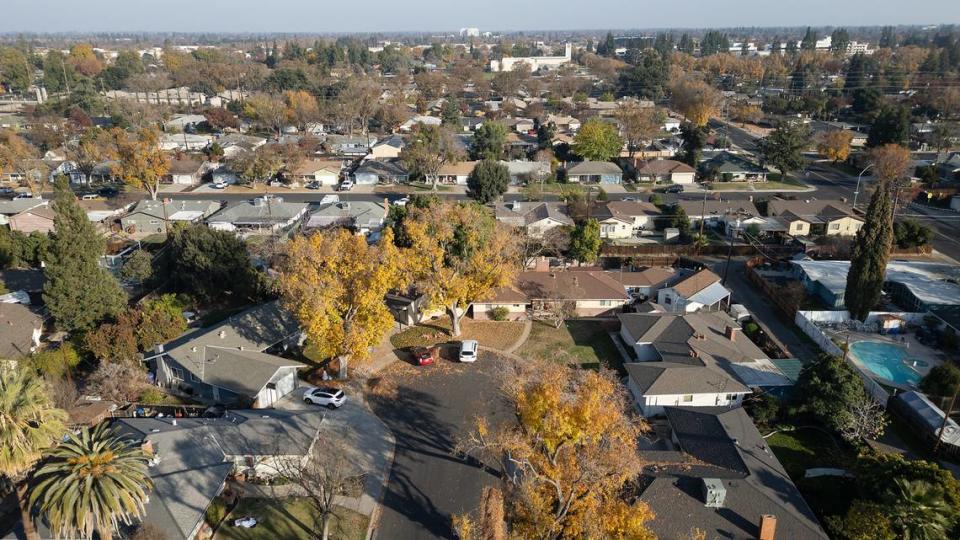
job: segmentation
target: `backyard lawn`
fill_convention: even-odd
[[[318,537],[320,529],[319,518],[315,522],[314,512],[307,498],[295,498],[283,499],[244,498],[215,535],[216,540],[239,540],[310,539]],[[362,540],[366,538],[368,518],[361,514],[342,508],[338,508],[338,515],[332,518],[330,526],[331,538],[339,540]],[[251,529],[233,526],[233,521],[245,517],[254,517],[259,523]]]
[[[484,346],[499,350],[504,350],[515,344],[522,334],[524,326],[524,322],[510,321],[483,321],[466,318],[461,319],[461,337],[453,338],[449,331],[450,327],[449,317],[443,317],[411,327],[396,334],[391,337],[391,343],[395,348],[400,349],[416,346],[431,346],[436,344],[465,339],[474,339]]]
[[[533,323],[530,338],[516,353],[523,357],[533,358],[553,359],[590,368],[597,368],[602,364],[606,367],[622,371],[622,358],[608,333],[611,329],[607,322],[569,320],[558,329],[551,324],[538,321]]]

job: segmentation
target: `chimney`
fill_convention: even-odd
[[[535,271],[546,272],[550,270],[550,263],[549,258],[545,257],[538,257],[535,261]]]
[[[760,519],[759,529],[759,540],[775,540],[777,519],[775,515],[763,514]]]
[[[149,439],[145,439],[141,444],[141,449],[145,455],[149,456],[153,456],[154,452],[152,443]]]
[[[739,328],[731,325],[727,325],[725,331],[725,337],[732,342],[736,341],[737,334],[739,333]]]

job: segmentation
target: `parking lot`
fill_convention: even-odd
[[[416,539],[452,538],[451,516],[473,511],[478,507],[482,487],[498,481],[493,470],[474,460],[465,461],[452,452],[458,437],[470,431],[477,415],[484,414],[493,424],[511,419],[511,412],[498,391],[497,368],[508,359],[482,350],[476,363],[464,364],[443,360],[429,366],[417,367],[404,363],[397,363],[385,370],[373,381],[370,402],[375,412],[394,433],[396,441],[395,459],[384,499],[381,517],[375,536],[384,539],[393,538]]]

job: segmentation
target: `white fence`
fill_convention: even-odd
[[[794,323],[826,353],[834,356],[845,357],[848,363],[860,376],[869,395],[882,406],[886,407],[887,402],[890,397],[889,393],[866,372],[846,355],[842,349],[814,323],[845,323],[851,321],[848,311],[797,311]],[[889,313],[912,322],[908,316],[919,315],[921,320],[923,314],[905,313]],[[881,315],[888,313],[870,313],[865,324],[870,324]]]

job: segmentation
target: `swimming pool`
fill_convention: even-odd
[[[908,364],[912,363],[905,348],[891,343],[868,341],[859,341],[850,345],[850,353],[860,364],[879,378],[901,385],[910,385],[914,386],[920,382],[922,375]],[[922,365],[926,365],[925,361]]]

